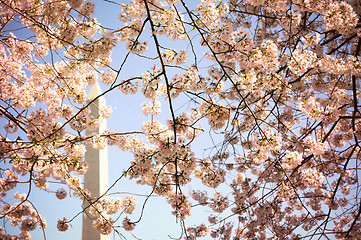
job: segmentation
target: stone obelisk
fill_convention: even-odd
[[[93,148],[89,143],[86,147],[85,160],[88,164],[88,168],[87,172],[84,176],[84,188],[89,191],[93,200],[105,193],[109,185],[108,180],[108,155],[107,148],[103,149],[97,149]],[[93,221],[97,219],[91,215],[87,209],[83,213],[83,217],[82,240],[110,240],[110,235],[103,235],[93,228]],[[99,116],[99,109],[106,106],[104,97],[102,96],[94,100],[98,96],[102,94],[102,93],[99,85],[97,81],[92,87],[88,96],[87,101],[95,100],[90,106],[90,116],[93,120]],[[105,119],[96,130],[90,131],[86,131],[86,136],[94,135],[98,135],[103,133],[107,128]],[[90,205],[88,201],[84,201],[83,206],[85,208]]]

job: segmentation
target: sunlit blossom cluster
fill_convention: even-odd
[[[142,104],[142,110],[145,116],[146,115],[147,117],[148,113],[150,115],[156,115],[160,114],[161,110],[161,103],[157,100],[153,102],[146,102]]]

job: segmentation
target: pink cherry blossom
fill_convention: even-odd
[[[85,213],[94,219],[93,227],[102,234],[113,234],[122,238],[144,238],[140,232],[133,231],[153,207],[151,199],[164,199],[181,230],[185,239],[209,238],[224,239],[289,239],[334,238],[357,239],[361,235],[359,200],[355,195],[360,191],[358,183],[361,133],[360,86],[361,66],[359,49],[361,4],[355,0],[243,0],[203,0],[192,3],[176,0],[145,0],[93,2],[86,0],[52,1],[1,1],[0,6],[0,123],[0,159],[4,165],[0,169],[0,211],[4,224],[0,229],[0,239],[31,239],[32,232],[46,228],[46,222],[34,197],[36,191],[44,191],[66,201],[67,194],[91,204]],[[126,165],[114,168],[119,175],[104,195],[98,196],[83,188],[82,175],[87,173],[88,166],[84,160],[86,147],[104,151],[109,144],[112,150],[129,152],[122,160]],[[96,116],[89,110],[97,101],[88,100],[89,88],[99,80],[101,86],[107,105],[98,107]],[[57,226],[60,231],[76,231],[69,228],[74,218],[69,216],[58,221]],[[126,194],[118,187],[130,180],[141,186]],[[117,11],[118,21],[106,21],[110,16],[99,12],[101,8]],[[137,109],[128,111],[128,100],[137,103],[144,115],[132,115]],[[44,231],[44,238],[51,238],[51,231]],[[136,194],[147,196],[146,200],[135,198]],[[138,200],[141,204],[140,216],[136,210]],[[103,129],[107,118],[111,129]],[[191,214],[195,223],[187,226]]]
[[[57,225],[58,230],[61,231],[67,231],[69,228],[69,224],[67,223],[68,219],[64,217],[63,219],[59,219]]]

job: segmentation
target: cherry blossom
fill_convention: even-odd
[[[152,207],[147,199],[156,196],[171,207],[171,212],[182,231],[181,239],[208,237],[220,239],[304,239],[322,238],[357,239],[361,234],[359,189],[361,124],[360,120],[361,32],[360,28],[361,4],[355,0],[293,0],[203,0],[190,3],[183,0],[135,0],[122,2],[78,0],[50,1],[30,1],[1,1],[0,6],[0,115],[1,119],[0,148],[0,218],[6,223],[0,229],[0,239],[31,239],[32,232],[47,226],[33,199],[34,191],[43,191],[56,195],[56,201],[67,201],[67,195],[89,203],[89,214],[94,218],[93,227],[102,234],[113,233],[121,238],[143,238],[137,236],[147,209]],[[88,168],[85,157],[86,145],[103,150],[109,145],[129,153],[128,168],[118,169],[119,181],[126,184],[128,180],[134,180],[147,197],[135,197],[138,190],[122,196],[115,183],[99,198],[83,188],[82,179]],[[127,105],[100,107],[98,116],[93,116],[89,108],[100,96],[92,100],[87,97],[89,86],[101,82],[104,98],[118,93],[120,99],[134,93],[143,114],[143,122],[128,132],[125,126],[133,126],[124,115]],[[118,10],[118,22],[110,23],[99,21],[108,16],[96,16],[97,4],[103,4]],[[103,121],[118,115],[120,124],[97,134],[87,134],[101,126]],[[58,231],[68,231],[75,216],[61,216],[57,223]],[[188,227],[188,220],[201,211],[205,218]],[[19,228],[16,235],[7,234],[7,228]]]
[[[67,231],[69,228],[69,224],[67,223],[68,219],[66,218],[62,218],[64,219],[59,219],[57,225],[58,230],[61,231]]]
[[[59,199],[63,199],[67,196],[67,192],[62,188],[60,190],[59,188],[56,192],[56,197]]]

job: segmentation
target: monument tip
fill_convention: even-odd
[[[87,97],[87,100],[92,100],[101,94],[102,94],[102,92],[99,84],[97,80],[93,85],[90,91],[90,92]]]

